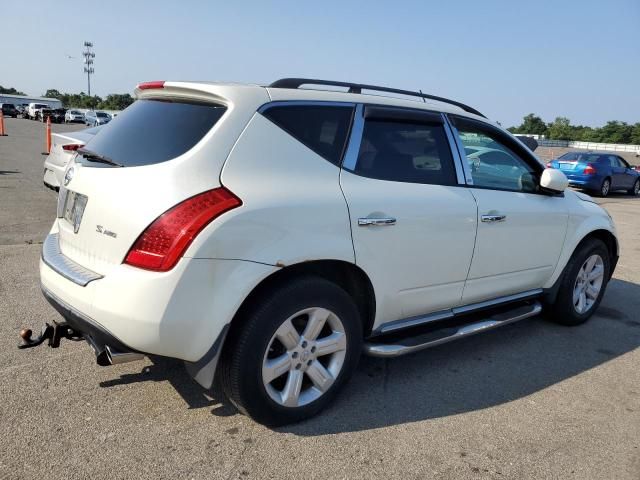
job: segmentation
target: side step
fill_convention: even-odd
[[[542,310],[542,305],[538,300],[529,304],[491,315],[487,318],[473,321],[459,326],[448,326],[417,335],[386,342],[381,338],[377,342],[369,341],[364,344],[364,354],[375,357],[394,357],[415,352],[502,326],[540,314]]]

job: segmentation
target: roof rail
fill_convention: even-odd
[[[267,87],[276,88],[282,88],[297,89],[304,85],[321,85],[343,87],[348,87],[348,93],[354,93],[361,94],[363,90],[370,90],[397,94],[402,95],[419,97],[425,99],[433,100],[457,106],[467,112],[487,118],[483,114],[471,107],[462,103],[442,97],[411,91],[379,86],[338,81],[303,78],[283,78],[272,83]]]

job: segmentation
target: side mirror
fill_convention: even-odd
[[[564,173],[558,169],[546,168],[543,172],[540,179],[540,185],[543,189],[559,193],[563,192],[568,186],[568,180]]]

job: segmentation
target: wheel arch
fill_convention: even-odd
[[[277,271],[270,274],[255,286],[239,307],[230,324],[230,333],[242,322],[243,315],[273,289],[285,283],[304,276],[317,276],[332,282],[344,289],[354,301],[360,313],[363,324],[363,335],[368,336],[372,330],[376,311],[376,301],[373,286],[367,274],[355,264],[341,260],[313,260],[294,264],[284,267]]]

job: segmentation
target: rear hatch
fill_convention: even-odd
[[[132,245],[144,230],[161,214],[188,198],[219,186],[219,175],[223,164],[236,139],[250,118],[250,114],[242,115],[232,114],[234,102],[210,90],[201,92],[166,86],[154,92],[137,92],[141,98],[119,115],[117,120],[103,127],[78,153],[67,169],[64,186],[59,194],[57,223],[60,249],[63,254],[77,263],[105,276],[115,266],[121,264]]]

